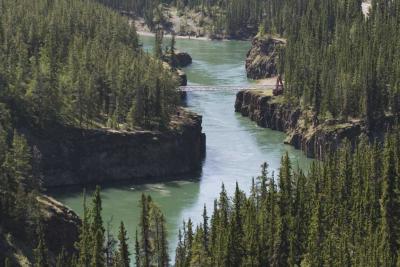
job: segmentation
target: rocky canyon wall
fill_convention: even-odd
[[[297,106],[293,106],[285,102],[282,96],[275,97],[262,91],[239,91],[236,97],[235,111],[240,113],[244,116],[248,117],[262,127],[285,132],[288,135],[284,143],[292,145],[296,148],[303,150],[308,157],[317,158],[321,159],[330,149],[334,150],[338,148],[342,142],[346,139],[354,146],[361,135],[365,135],[371,140],[381,139],[385,133],[394,123],[394,118],[390,116],[386,117],[379,122],[379,131],[368,131],[364,120],[358,119],[344,121],[332,119],[319,122],[310,111],[303,111]]]
[[[205,137],[201,128],[202,117],[189,111],[182,110],[173,117],[171,123],[171,129],[160,132],[156,131],[117,131],[102,129],[83,129],[63,127],[46,131],[34,131],[26,129],[19,129],[27,138],[33,149],[34,160],[33,164],[38,173],[43,176],[44,187],[53,187],[66,185],[89,184],[96,184],[126,180],[140,182],[155,177],[162,179],[171,179],[177,176],[193,172],[201,168],[202,161],[205,151]]]

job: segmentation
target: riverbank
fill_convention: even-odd
[[[212,38],[208,36],[185,35],[178,35],[175,35],[175,39],[185,40],[189,40],[208,41],[234,41],[249,41],[253,39],[251,38],[236,39],[226,38]],[[155,37],[155,33],[148,30],[137,30],[137,34],[140,36],[151,37]],[[172,38],[172,34],[168,33],[164,34],[164,38]]]
[[[184,39],[191,40],[191,39],[195,40],[208,41],[213,40],[208,37],[201,37],[191,36],[185,35],[187,36],[181,35],[175,35],[175,38],[178,39]],[[148,31],[137,31],[137,34],[140,36],[155,37],[155,33]],[[172,38],[172,35],[170,34],[166,34],[165,33],[164,38]]]
[[[167,180],[172,177],[194,172],[200,169],[205,149],[205,136],[202,132],[202,117],[184,109],[180,109],[177,114],[172,117],[168,130],[162,131],[126,131],[102,129],[81,129],[62,126],[44,131],[21,128],[20,132],[24,134],[33,148],[34,154],[33,165],[43,177],[43,184],[45,188],[69,185],[99,184],[127,180],[138,182],[145,182],[154,177]]]
[[[35,198],[36,204],[40,213],[40,217],[43,231],[43,236],[47,251],[48,261],[51,266],[55,266],[56,259],[62,251],[66,254],[70,255],[76,252],[76,246],[80,232],[81,220],[75,212],[53,198],[45,195],[40,194]],[[32,266],[35,261],[35,256],[33,252],[37,247],[36,240],[30,238],[33,234],[17,232],[13,234],[3,232],[0,225],[0,257],[1,263],[4,263],[4,258],[8,258],[13,266]]]
[[[182,221],[191,218],[194,224],[199,223],[202,218],[198,216],[203,210],[205,204],[208,209],[213,207],[214,199],[219,197],[222,183],[229,194],[233,193],[237,181],[244,190],[251,187],[251,178],[260,175],[260,165],[267,160],[271,170],[277,172],[280,165],[281,158],[287,151],[294,163],[305,169],[312,162],[302,152],[282,143],[285,137],[285,133],[260,128],[246,118],[232,112],[232,104],[235,100],[235,93],[228,91],[216,92],[190,92],[187,96],[186,105],[191,111],[202,115],[202,129],[207,137],[206,157],[202,165],[201,171],[181,176],[172,177],[167,181],[163,179],[142,179],[143,183],[126,181],[120,183],[102,184],[103,212],[103,217],[106,222],[113,217],[113,224],[110,231],[118,237],[118,222],[124,221],[130,240],[134,239],[136,229],[140,222],[140,208],[137,204],[140,200],[143,193],[151,195],[153,200],[158,203],[164,214],[167,225],[168,239],[170,246],[169,255],[172,260],[175,256],[178,232],[182,225]],[[251,46],[249,42],[236,41],[207,43],[195,40],[177,39],[176,46],[177,50],[188,52],[194,59],[192,65],[185,69],[189,84],[198,85],[222,85],[230,84],[251,85],[246,76],[244,68],[244,57]],[[53,197],[70,207],[80,215],[83,214],[82,186],[69,187],[65,186],[48,191]],[[140,37],[145,49],[151,50],[155,40],[150,37]],[[86,186],[87,196],[92,194],[93,186]]]
[[[368,131],[364,120],[360,119],[345,120],[331,119],[319,122],[310,110],[302,110],[297,106],[290,105],[284,101],[283,96],[272,96],[272,92],[268,91],[241,91],[236,94],[235,111],[241,113],[242,116],[248,117],[262,127],[284,132],[288,135],[283,143],[291,145],[298,149],[302,150],[308,157],[320,159],[330,150],[336,150],[345,139],[351,142],[354,147],[360,136],[364,135],[368,136],[371,140],[382,139],[387,129],[391,128],[394,123],[394,118],[391,116],[386,116],[380,123],[379,131],[372,132]]]

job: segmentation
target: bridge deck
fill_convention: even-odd
[[[251,90],[271,90],[275,88],[277,86],[273,85],[221,85],[215,86],[193,85],[190,85],[186,86],[180,86],[178,90],[187,92],[198,91],[232,91]]]

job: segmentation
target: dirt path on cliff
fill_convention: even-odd
[[[275,86],[276,84],[276,82],[277,78],[275,77],[270,77],[272,78],[268,78],[256,80],[256,84],[259,85],[271,86]]]

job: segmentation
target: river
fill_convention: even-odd
[[[127,183],[102,186],[103,217],[106,222],[112,218],[112,224],[111,231],[117,236],[119,222],[123,220],[127,228],[130,239],[130,249],[133,254],[134,233],[138,224],[139,214],[138,202],[142,193],[150,194],[159,205],[166,217],[170,248],[172,262],[177,240],[177,232],[183,221],[190,217],[196,222],[200,221],[204,203],[212,210],[214,199],[218,196],[223,182],[229,193],[233,192],[236,181],[246,193],[250,187],[252,178],[258,176],[260,172],[260,165],[264,162],[268,162],[271,170],[278,170],[281,157],[287,150],[293,162],[301,167],[307,167],[312,160],[306,158],[302,152],[282,143],[285,137],[283,133],[258,127],[256,124],[234,112],[235,92],[228,92],[194,92],[188,93],[187,105],[189,109],[203,115],[203,130],[207,137],[206,157],[200,174],[184,177],[168,178],[174,182],[146,184],[140,184]],[[250,42],[240,41],[212,41],[180,39],[176,41],[176,46],[179,50],[188,52],[193,58],[193,64],[184,69],[188,76],[188,83],[199,85],[240,85],[252,83],[246,77],[244,66],[245,55],[250,46]],[[48,192],[54,197],[68,206],[78,213],[82,215],[82,187],[69,187]],[[151,51],[154,38],[142,36],[141,40],[145,49]],[[91,192],[93,188],[86,190]]]

